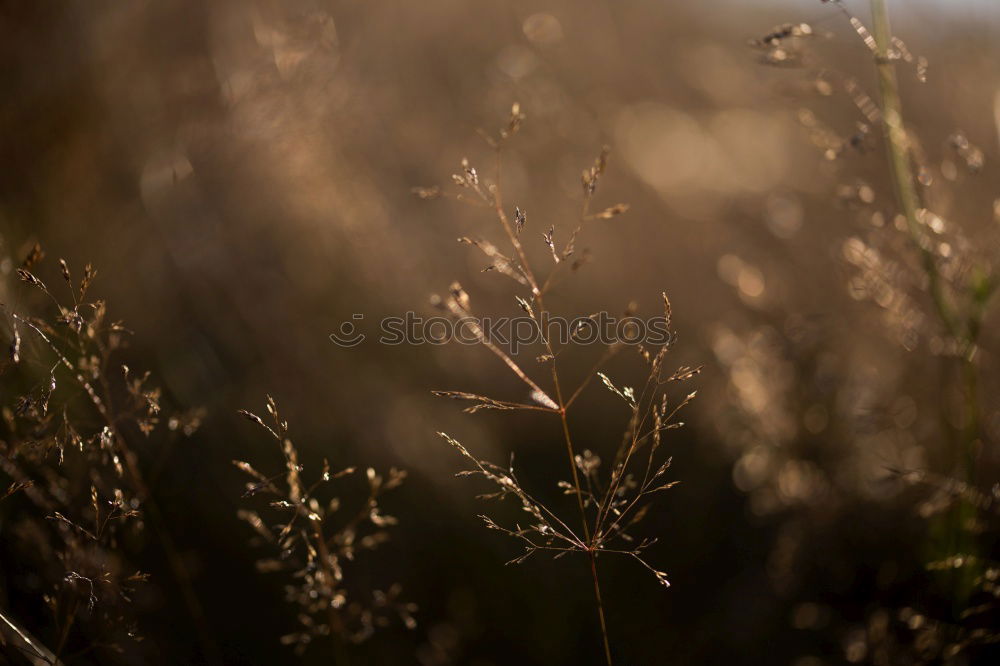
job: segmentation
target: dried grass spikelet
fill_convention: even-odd
[[[383,513],[380,502],[383,495],[399,487],[407,473],[392,467],[385,476],[368,467],[362,476],[368,493],[359,499],[332,493],[332,484],[337,480],[360,476],[358,468],[350,467],[334,471],[325,458],[319,476],[309,484],[303,480],[304,466],[288,433],[288,424],[280,416],[276,402],[267,396],[268,421],[249,411],[241,410],[240,414],[266,431],[278,444],[284,460],[284,471],[266,476],[247,461],[233,461],[235,467],[250,477],[243,495],[245,499],[267,497],[266,512],[275,518],[266,521],[258,510],[243,509],[238,514],[253,530],[260,545],[272,551],[256,564],[261,573],[281,573],[287,576],[286,600],[296,606],[301,628],[281,638],[282,643],[293,646],[299,653],[318,637],[331,636],[340,641],[360,644],[396,616],[408,628],[414,628],[416,605],[401,599],[399,584],[392,584],[386,591],[376,591],[365,600],[355,600],[343,568],[367,551],[377,548],[391,539],[388,529],[397,522],[393,516]]]

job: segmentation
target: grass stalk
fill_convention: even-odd
[[[978,437],[978,384],[975,363],[975,340],[973,334],[962,325],[945,296],[943,282],[934,255],[923,234],[919,217],[920,204],[910,157],[909,141],[903,120],[901,102],[892,49],[892,33],[887,0],[871,0],[873,34],[876,44],[876,64],[880,104],[887,154],[894,193],[906,222],[906,228],[921,257],[921,263],[928,280],[928,288],[938,318],[948,333],[959,345],[965,404],[965,426],[963,430],[963,466],[966,480],[973,480],[975,465],[975,448]]]
[[[606,621],[596,564],[596,552],[591,549],[590,556],[590,565],[595,595],[598,611],[603,640],[603,644],[606,661],[609,666],[613,665],[606,623]]]
[[[480,516],[488,527],[518,540],[526,550],[508,563],[521,563],[536,553],[546,552],[556,558],[573,551],[587,557],[600,629],[602,652],[608,666],[614,666],[597,562],[600,553],[610,553],[631,558],[648,570],[662,587],[670,587],[667,574],[651,566],[642,555],[657,539],[647,537],[637,541],[627,531],[643,518],[653,495],[676,484],[666,477],[671,458],[654,461],[662,432],[684,424],[671,422],[677,410],[695,397],[693,391],[668,415],[666,385],[694,377],[701,369],[684,366],[665,376],[661,365],[670,343],[657,343],[655,354],[641,345],[637,349],[649,372],[640,394],[627,385],[620,388],[599,369],[622,345],[612,341],[577,389],[564,390],[566,377],[559,374],[559,356],[575,341],[577,331],[569,331],[569,340],[553,337],[547,328],[550,317],[544,300],[558,273],[579,268],[587,260],[587,252],[569,264],[577,238],[587,221],[608,220],[628,210],[628,204],[618,203],[595,214],[589,214],[590,200],[606,167],[609,150],[605,145],[592,165],[580,174],[584,198],[578,223],[560,250],[556,248],[554,224],[541,234],[554,263],[544,275],[531,266],[521,233],[527,222],[526,214],[517,206],[508,218],[501,192],[501,149],[507,138],[516,131],[524,117],[517,102],[512,107],[509,125],[496,139],[480,129],[479,134],[495,152],[496,175],[492,183],[481,181],[476,169],[463,158],[461,172],[452,175],[452,181],[466,192],[447,196],[491,209],[514,251],[513,258],[505,256],[492,243],[461,238],[461,242],[476,246],[494,262],[487,270],[495,269],[530,290],[530,298],[514,295],[520,308],[531,318],[546,352],[535,360],[549,365],[552,394],[540,388],[513,358],[491,342],[472,313],[470,297],[458,282],[453,282],[446,297],[435,296],[431,302],[460,325],[467,326],[482,345],[499,357],[532,391],[532,398],[541,408],[463,391],[434,391],[435,395],[475,402],[464,411],[474,413],[483,409],[538,410],[559,416],[562,439],[572,482],[560,480],[557,485],[565,495],[575,495],[582,531],[572,530],[556,512],[537,500],[516,478],[513,456],[506,467],[475,457],[463,444],[446,433],[437,433],[472,465],[459,474],[481,476],[497,486],[498,491],[482,497],[492,499],[516,498],[533,519],[529,525],[504,526],[485,514]],[[576,453],[568,411],[594,376],[600,377],[607,389],[631,407],[630,417],[606,484],[600,480],[601,458],[587,449]],[[644,470],[628,468],[633,453],[645,442],[650,451]],[[413,188],[417,196],[428,199],[441,195],[440,188]],[[670,326],[670,303],[663,293],[664,321]],[[655,422],[649,432],[641,433],[648,416]],[[590,510],[594,512],[594,524],[587,519]]]
[[[903,121],[898,82],[891,53],[891,42],[892,36],[888,8],[886,0],[871,0],[874,37],[877,45],[876,62],[881,112],[892,184],[897,201],[905,218],[908,232],[920,252],[922,264],[929,281],[929,289],[937,314],[950,334],[957,338],[962,337],[960,328],[945,297],[941,278],[932,252],[924,241],[918,214],[920,204],[909,154],[909,141]]]
[[[564,400],[556,364],[555,353],[547,336],[543,336],[544,345],[548,354],[551,358],[551,372],[571,474],[581,520],[585,542],[589,548],[590,568],[599,620],[605,657],[608,666],[613,666],[610,644],[596,563],[596,556],[584,504],[583,491],[577,468],[575,452],[571,438],[567,414],[568,406]],[[539,317],[544,318],[546,310],[543,298],[545,287],[540,287],[518,236],[512,227],[504,211],[500,186],[502,170],[501,165],[501,149],[499,144],[496,150],[496,170],[493,197],[496,213],[501,224],[519,259],[539,310]],[[589,202],[589,197],[585,197],[584,216]]]

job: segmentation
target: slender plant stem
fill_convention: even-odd
[[[561,390],[555,365],[556,361],[548,341],[546,342],[551,358],[553,379],[560,408],[560,415],[567,452],[568,460],[570,466],[578,503],[585,540],[589,548],[590,568],[598,613],[605,656],[608,666],[613,666],[610,644],[596,563],[596,545],[591,537],[583,501],[582,491],[567,416],[567,407]],[[541,297],[539,293],[538,300],[541,305]]]
[[[547,335],[542,330],[542,335],[551,366],[551,372],[573,484],[581,517],[585,542],[589,550],[590,566],[600,624],[604,653],[608,666],[613,666],[606,621],[596,565],[595,545],[592,541],[584,504],[582,487],[579,478],[567,415],[568,405],[564,399],[556,364],[556,357]],[[501,150],[498,145],[496,152],[496,174],[493,196],[496,214],[517,255],[532,291],[533,297],[538,307],[538,316],[541,321],[545,321],[546,309],[543,298],[544,288],[540,287],[518,237],[511,225],[503,209],[500,185],[501,179]],[[583,216],[585,217],[590,197],[585,197]]]
[[[967,329],[956,316],[946,298],[941,276],[933,253],[926,241],[918,218],[919,202],[909,152],[909,140],[903,123],[899,88],[891,53],[892,35],[887,0],[871,0],[874,36],[877,48],[876,59],[883,124],[893,186],[898,203],[906,220],[906,225],[912,240],[920,252],[923,267],[928,279],[930,294],[938,317],[947,331],[958,342],[964,386],[965,416],[963,439],[962,467],[967,481],[973,481],[975,467],[975,451],[979,434],[978,383],[975,362],[975,337],[972,324]]]
[[[978,374],[974,358],[971,351],[963,355],[962,366],[965,385],[964,389],[966,405],[964,436],[966,444],[966,478],[971,483],[975,483],[976,471],[975,458],[980,429],[980,419],[978,391]]]
[[[954,312],[944,293],[944,287],[934,254],[921,227],[918,213],[920,204],[910,159],[909,142],[902,116],[898,83],[893,62],[895,55],[891,49],[892,37],[887,0],[871,0],[880,98],[886,145],[894,190],[906,222],[906,226],[912,241],[920,252],[923,267],[928,279],[928,287],[938,319],[956,344],[959,357],[964,411],[962,428],[958,434],[960,443],[954,464],[966,483],[975,484],[977,449],[980,443],[979,383],[976,361],[976,346],[985,300],[978,303],[975,312],[965,321]],[[973,547],[974,540],[963,526],[975,510],[966,502],[961,502],[950,518],[948,533],[949,549],[967,552]],[[956,614],[966,608],[972,587],[971,573],[965,571],[954,577],[952,594]]]
[[[582,498],[582,490],[575,460],[575,453],[570,434],[567,415],[564,407],[561,407],[560,415],[567,452],[580,512],[582,520],[585,541],[588,546],[592,545],[590,532]]]
[[[613,666],[610,644],[596,563],[596,545],[592,539],[587,520],[582,497],[582,490],[575,460],[575,455],[568,423],[566,406],[563,401],[563,395],[556,380],[556,390],[560,408],[560,414],[567,451],[580,511],[585,540],[589,549],[590,567],[599,619],[605,656],[608,666]],[[555,380],[557,376],[553,364],[553,375]],[[551,362],[555,363],[554,357]]]
[[[9,644],[20,652],[21,656],[33,666],[62,666],[64,662],[57,657],[54,653],[32,636],[0,609],[0,640],[5,644]]]
[[[500,187],[501,173],[501,149],[497,147],[496,180],[493,192],[493,197],[496,214],[508,238],[514,247],[539,309],[538,317],[544,321],[546,310],[542,293],[523,248],[503,209],[502,198]],[[556,367],[556,360],[550,341],[543,331],[543,338],[547,352],[551,360],[552,375],[567,451],[568,458],[584,531],[585,541],[590,545],[590,534],[583,502],[583,496],[575,461],[575,454],[570,435],[566,413],[567,406],[564,402]]]
[[[74,624],[79,605],[78,601],[75,599],[66,616],[54,653],[54,659],[58,661],[64,650],[69,639],[70,633]]]
[[[592,549],[589,554],[590,560],[592,578],[599,616],[602,633],[605,656],[608,666],[613,666],[604,610],[600,588],[596,564],[596,552]]]
[[[871,0],[874,35],[877,47],[876,62],[883,124],[890,169],[895,196],[905,218],[909,234],[920,251],[922,263],[929,280],[929,290],[939,317],[950,334],[957,338],[962,337],[961,328],[955,318],[945,297],[941,278],[933,253],[926,243],[918,217],[920,206],[909,154],[909,142],[903,121],[898,83],[891,54],[891,28],[886,0]]]

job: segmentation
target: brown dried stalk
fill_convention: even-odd
[[[483,498],[494,499],[515,498],[530,518],[528,525],[503,526],[488,516],[481,516],[487,526],[520,540],[525,552],[510,563],[518,563],[541,551],[560,557],[569,553],[582,553],[588,560],[600,624],[604,657],[609,665],[613,662],[596,560],[602,553],[630,557],[650,571],[662,585],[669,586],[667,575],[644,560],[644,551],[657,540],[646,538],[636,541],[629,533],[646,514],[654,495],[675,485],[666,479],[671,459],[661,459],[662,431],[682,426],[673,418],[695,395],[691,392],[677,405],[668,404],[666,389],[670,384],[692,378],[700,369],[682,368],[670,374],[662,370],[669,343],[656,350],[638,349],[649,371],[639,393],[628,387],[619,388],[598,370],[623,347],[617,344],[608,347],[583,381],[573,391],[566,391],[558,367],[558,357],[567,347],[557,349],[541,325],[550,315],[544,300],[559,277],[581,265],[581,260],[571,264],[566,260],[574,254],[576,241],[586,222],[612,219],[628,210],[627,204],[616,204],[597,213],[590,213],[592,199],[606,167],[609,152],[606,147],[581,177],[583,198],[578,221],[562,248],[558,247],[554,225],[541,234],[553,261],[545,279],[539,279],[522,242],[522,233],[528,224],[526,212],[516,206],[512,223],[507,214],[501,192],[501,156],[505,145],[524,118],[517,103],[512,107],[510,124],[495,138],[480,132],[495,151],[496,161],[494,183],[483,182],[477,170],[464,160],[461,173],[451,179],[463,190],[456,194],[444,193],[438,188],[426,191],[491,209],[514,253],[509,257],[490,242],[473,242],[494,262],[491,267],[528,289],[528,295],[515,297],[521,309],[538,324],[545,353],[537,359],[550,367],[546,389],[507,353],[488,339],[474,318],[469,295],[455,282],[445,297],[435,297],[434,304],[460,322],[527,387],[532,404],[455,391],[435,391],[436,395],[475,403],[464,411],[472,413],[485,409],[546,412],[559,417],[560,438],[565,449],[572,481],[557,484],[566,494],[575,496],[580,521],[578,530],[527,491],[516,478],[512,456],[507,468],[476,458],[464,445],[445,433],[438,433],[473,465],[460,475],[481,475],[499,488]],[[588,450],[578,452],[571,437],[570,408],[596,375],[609,389],[625,402],[629,410],[626,430],[608,477],[602,479],[600,458]],[[670,303],[663,294],[664,314],[669,328]]]

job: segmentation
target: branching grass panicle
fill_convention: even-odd
[[[630,558],[649,571],[662,586],[669,587],[667,574],[648,562],[645,552],[657,539],[633,536],[655,496],[677,483],[667,478],[671,460],[662,447],[664,432],[684,425],[675,419],[680,411],[696,394],[690,391],[675,402],[667,397],[669,388],[692,378],[701,369],[684,367],[671,371],[664,368],[671,342],[655,348],[634,347],[647,371],[638,388],[618,385],[600,369],[627,346],[618,341],[604,348],[588,373],[572,387],[559,367],[575,340],[559,345],[548,337],[544,324],[551,313],[545,300],[555,285],[581,268],[590,254],[577,252],[576,245],[585,226],[613,219],[628,211],[628,204],[618,203],[592,213],[594,197],[608,164],[609,150],[605,147],[581,176],[582,199],[577,218],[568,234],[561,234],[555,225],[535,232],[524,208],[506,204],[501,189],[502,154],[525,118],[518,103],[513,105],[507,126],[495,136],[479,131],[496,156],[492,182],[486,181],[466,159],[452,179],[457,191],[448,193],[440,188],[417,188],[414,193],[423,198],[447,197],[491,211],[509,251],[488,240],[464,238],[458,239],[480,250],[490,262],[486,268],[512,280],[516,290],[513,301],[536,325],[541,334],[542,353],[535,360],[543,380],[489,338],[476,320],[471,297],[458,282],[452,284],[447,294],[431,300],[438,308],[465,326],[525,387],[527,399],[505,399],[461,391],[434,391],[437,395],[471,403],[465,410],[542,411],[553,416],[553,446],[564,447],[570,480],[557,481],[558,487],[573,500],[576,516],[564,516],[563,507],[546,505],[523,485],[516,474],[513,451],[506,467],[482,460],[456,439],[445,433],[438,433],[471,464],[462,475],[483,477],[497,488],[484,499],[514,498],[529,517],[527,524],[504,525],[487,515],[481,516],[487,526],[519,540],[524,551],[510,562],[518,563],[538,553],[582,556],[590,571],[599,622],[604,660],[613,664],[613,652],[602,599],[598,560],[604,555]],[[627,416],[624,434],[607,473],[599,456],[574,444],[571,414],[580,395],[599,378],[615,399],[623,402]],[[539,234],[549,257],[547,269],[540,270],[529,260],[528,240]],[[671,307],[668,297],[662,294],[663,315],[670,329]]]

